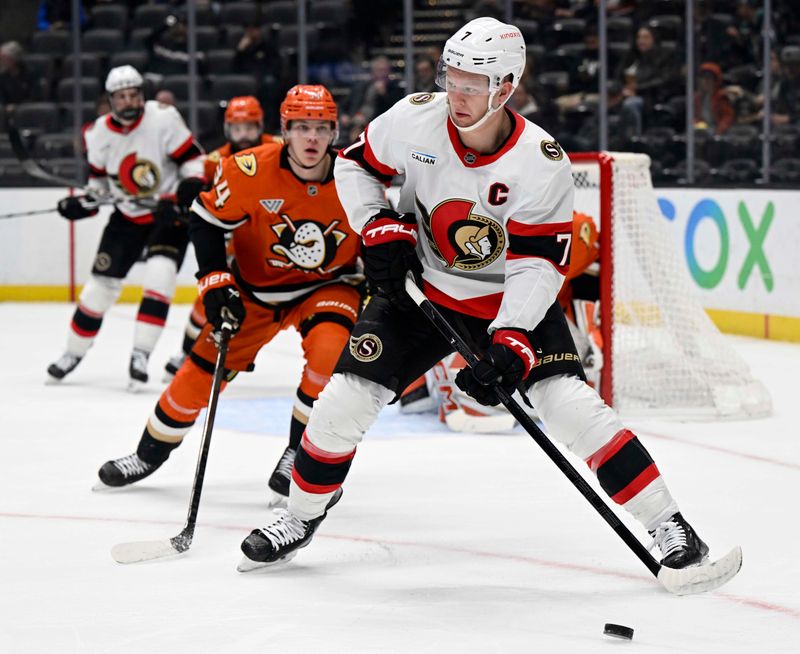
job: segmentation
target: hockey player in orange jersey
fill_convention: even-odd
[[[207,155],[204,162],[206,180],[210,181],[214,179],[216,169],[222,159],[246,149],[269,143],[283,143],[283,138],[264,133],[264,112],[258,100],[252,96],[238,96],[229,100],[224,116],[224,132],[226,143]],[[198,295],[194,303],[185,329],[181,352],[170,358],[165,365],[164,382],[170,382],[189,353],[205,322],[205,316],[202,301]]]
[[[281,106],[281,126],[287,145],[269,144],[240,152],[221,161],[211,189],[200,194],[191,207],[190,233],[198,261],[199,290],[208,320],[187,359],[160,398],[148,420],[135,453],[103,464],[98,474],[103,485],[124,486],[154,473],[189,431],[208,400],[217,349],[211,335],[226,321],[235,326],[226,361],[226,380],[230,382],[237,373],[252,370],[257,352],[280,331],[294,326],[300,334],[306,363],[296,397],[290,428],[290,441],[270,480],[274,504],[288,494],[289,476],[298,446],[314,401],[328,380],[358,314],[361,299],[359,289],[363,277],[357,267],[361,239],[351,229],[337,195],[333,175],[334,151],[330,148],[336,137],[337,108],[330,94],[323,86],[293,86]],[[228,267],[225,248],[225,232],[232,232],[234,262]]]

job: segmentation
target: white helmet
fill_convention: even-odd
[[[525,69],[526,48],[524,37],[517,27],[503,23],[491,17],[481,17],[468,22],[451,37],[445,43],[437,74],[437,84],[442,88],[446,88],[446,72],[448,67],[487,76],[489,83],[489,97],[487,114],[475,124],[467,128],[458,128],[462,131],[472,131],[482,124],[492,113],[501,107],[492,108],[492,99],[507,76],[511,75],[512,92],[517,86]]]
[[[123,89],[130,88],[142,88],[144,81],[140,73],[132,65],[123,65],[110,70],[106,79],[105,86],[106,92],[110,94]]]

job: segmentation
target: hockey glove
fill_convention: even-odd
[[[172,200],[167,198],[160,198],[157,203],[156,207],[153,211],[153,215],[155,220],[159,225],[170,226],[180,223],[188,223],[188,213],[179,206]]]
[[[407,311],[416,306],[404,289],[406,274],[410,271],[414,274],[417,283],[421,283],[422,265],[416,253],[417,226],[414,214],[410,213],[400,214],[386,208],[377,214],[362,229],[362,238],[365,246],[364,255],[365,274],[371,293],[383,296],[403,311]]]
[[[71,196],[61,199],[57,205],[57,210],[59,214],[68,220],[73,221],[96,215],[98,212],[98,204],[96,198],[91,195],[87,194],[82,196]]]
[[[233,334],[238,332],[247,314],[239,291],[230,272],[221,272],[217,271],[206,274],[199,280],[198,287],[200,295],[204,305],[207,321],[213,325],[215,331],[219,331],[226,322],[231,326]]]
[[[181,180],[176,189],[176,196],[178,205],[187,210],[192,204],[194,200],[203,189],[205,185],[205,181],[197,177],[191,177]]]
[[[537,359],[524,331],[506,328],[496,330],[493,335],[493,341],[481,360],[473,367],[466,367],[457,374],[455,382],[458,387],[483,405],[492,406],[497,405],[500,401],[495,391],[497,385],[510,394],[514,392],[522,381],[527,378],[531,370],[537,364]]]

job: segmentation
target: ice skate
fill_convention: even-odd
[[[662,523],[650,533],[654,540],[650,547],[657,545],[662,553],[661,565],[671,568],[678,569],[700,565],[708,559],[709,549],[679,512]]]
[[[162,380],[165,383],[170,383],[184,362],[187,356],[185,353],[182,352],[172,357],[171,357],[165,365]]]
[[[241,547],[244,556],[237,567],[238,572],[246,572],[287,562],[296,556],[298,550],[308,545],[320,523],[325,519],[328,510],[338,502],[342,494],[342,489],[338,488],[326,507],[325,513],[312,520],[304,521],[285,509],[275,510],[276,519],[270,524],[260,529],[255,530],[242,542]]]
[[[129,367],[129,376],[128,391],[133,392],[138,392],[148,381],[147,365],[149,357],[149,353],[143,350],[135,348],[132,352]]]
[[[292,469],[296,455],[296,450],[288,446],[281,456],[268,482],[269,489],[268,508],[285,507],[288,500]]]
[[[104,490],[108,488],[115,488],[129,485],[147,477],[160,467],[162,463],[150,464],[140,459],[137,453],[132,454],[118,459],[108,461],[97,471],[101,483],[95,486],[93,490]]]
[[[65,352],[58,360],[50,365],[47,370],[48,376],[46,383],[51,384],[58,383],[67,375],[75,369],[83,358]]]

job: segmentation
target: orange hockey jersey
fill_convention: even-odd
[[[208,154],[205,160],[204,165],[205,176],[208,181],[213,180],[216,169],[219,163],[223,158],[232,155],[232,150],[231,143],[229,142]],[[261,139],[261,144],[277,143],[282,144],[284,140],[280,137],[267,134],[262,134]]]
[[[271,304],[293,301],[326,284],[342,281],[355,284],[363,279],[356,266],[360,250],[360,238],[351,228],[338,198],[332,171],[335,155],[329,152],[331,170],[322,182],[306,182],[297,177],[290,168],[286,146],[268,144],[237,153],[224,159],[216,171],[212,189],[200,194],[191,210],[208,222],[226,230],[233,230],[234,273],[238,282],[250,296],[263,303]]]

